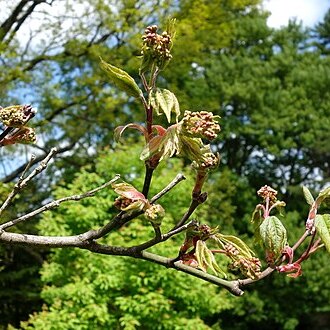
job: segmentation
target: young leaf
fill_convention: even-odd
[[[316,215],[315,221],[315,225],[316,229],[322,240],[328,252],[330,253],[330,214],[325,214],[323,215]]]
[[[255,209],[252,215],[251,222],[253,223],[254,233],[254,244],[258,244],[262,245],[262,240],[260,234],[260,230],[259,228],[262,222],[263,218],[262,214],[263,206],[260,204],[258,204]]]
[[[178,122],[178,118],[180,115],[180,110],[178,101],[176,97],[173,93],[166,89],[161,89],[157,88],[152,94],[151,92],[151,104],[155,110],[158,115],[160,115],[164,113],[166,117],[168,122],[170,123],[171,119],[171,114],[172,112],[176,114],[176,122]]]
[[[206,247],[206,245],[204,241],[200,240],[198,240],[196,244],[196,251],[195,253],[198,264],[200,269],[202,269],[205,273],[206,271],[206,270],[204,262],[204,251]]]
[[[143,126],[138,124],[131,123],[124,126],[119,126],[115,128],[114,133],[114,137],[115,141],[119,142],[124,131],[128,128],[132,128],[138,130],[146,137],[147,137],[147,131]]]
[[[167,129],[165,134],[156,136],[150,140],[150,141],[146,146],[140,155],[140,159],[144,161],[157,154],[159,154],[159,161],[161,161],[179,153],[181,148],[181,145],[179,137],[177,125],[172,125]]]
[[[319,207],[321,203],[327,200],[330,200],[330,187],[323,189],[319,194],[316,199],[316,203]]]
[[[239,238],[235,236],[231,235],[227,235],[217,234],[216,237],[217,235],[220,239],[221,240],[227,244],[231,244],[232,245],[239,251],[240,255],[245,257],[248,258],[252,258],[254,254],[254,252]]]
[[[267,251],[269,251],[273,253],[275,257],[279,257],[287,242],[287,235],[286,230],[281,221],[275,216],[269,216],[264,220],[260,226],[260,234],[263,244]]]
[[[100,64],[101,68],[105,71],[108,77],[111,81],[113,83],[120,89],[124,91],[129,95],[138,98],[142,95],[142,92],[134,80],[129,74],[122,70],[106,62],[101,58],[101,62]]]
[[[303,190],[304,196],[306,200],[306,201],[309,205],[313,205],[314,201],[315,201],[311,193],[307,187],[303,186]]]
[[[205,242],[201,240],[198,240],[196,244],[196,251],[195,253],[199,268],[206,272],[206,267],[209,267],[216,275],[220,275],[226,277],[227,277],[226,273],[220,268],[216,261],[212,252],[207,247]]]

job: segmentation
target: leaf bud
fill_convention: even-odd
[[[163,219],[165,215],[165,211],[163,207],[162,206],[158,204],[155,204],[146,209],[144,214],[147,219],[153,224],[159,226],[161,225],[162,219]]]

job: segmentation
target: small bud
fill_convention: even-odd
[[[165,215],[165,211],[162,206],[158,204],[153,204],[155,205],[152,205],[148,208],[146,210],[144,214],[147,219],[153,224],[159,226],[161,225],[162,219],[163,219]]]

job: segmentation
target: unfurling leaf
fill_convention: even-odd
[[[215,236],[221,240],[221,242],[225,244],[225,245],[229,244],[235,248],[238,252],[240,256],[247,258],[252,258],[254,254],[254,252],[239,238],[235,236],[231,235],[216,234]]]
[[[326,201],[329,201],[330,199],[330,187],[323,189],[319,194],[316,199],[316,201],[315,201],[318,207],[320,206],[320,204]]]
[[[303,190],[304,196],[306,200],[306,201],[309,205],[313,205],[314,201],[315,201],[310,191],[307,187],[303,186]]]
[[[277,267],[277,269],[279,272],[283,272],[288,273],[287,276],[289,277],[296,278],[302,275],[302,271],[301,266],[299,263],[291,263]]]
[[[125,183],[117,183],[112,185],[112,187],[119,196],[115,201],[114,206],[119,209],[126,212],[139,211],[145,210],[146,208],[150,206],[149,202],[142,193],[137,190],[131,185],[124,182]]]
[[[175,113],[176,117],[176,122],[178,122],[178,119],[180,115],[180,109],[178,101],[176,97],[173,93],[166,89],[161,89],[157,88],[156,90],[152,92],[150,98],[152,107],[153,107],[158,115],[160,115],[164,113],[169,123],[171,122],[171,112]]]
[[[264,246],[269,253],[273,255],[275,259],[280,256],[282,251],[287,243],[287,235],[286,230],[281,221],[275,216],[270,216],[265,219],[260,226],[260,235]]]
[[[202,269],[205,273],[209,267],[216,275],[220,275],[224,277],[227,277],[225,272],[220,268],[216,261],[212,252],[213,251],[210,251],[206,245],[205,241],[199,240],[198,240],[196,244],[196,253],[195,253],[198,264],[198,268]]]
[[[254,243],[262,245],[262,240],[260,234],[260,230],[259,228],[262,222],[263,218],[262,213],[263,209],[263,205],[259,204],[258,204],[255,209],[252,215],[251,222],[253,223],[254,233]]]
[[[101,62],[100,64],[101,68],[105,71],[108,77],[111,81],[113,83],[120,89],[124,91],[129,95],[138,98],[142,95],[142,92],[138,86],[133,78],[126,72],[106,62],[101,58]]]
[[[115,141],[119,142],[124,131],[128,128],[132,128],[138,130],[146,137],[147,135],[147,130],[142,125],[130,123],[124,126],[119,126],[115,128],[114,133],[114,137]]]
[[[158,135],[151,139],[142,152],[139,158],[144,161],[150,158],[155,155],[159,154],[159,161],[161,161],[179,153],[181,147],[179,137],[179,129],[178,125],[172,125],[167,129],[163,135]]]
[[[321,238],[328,252],[330,253],[330,214],[325,214],[323,215],[316,215],[315,221],[315,225],[317,232]]]

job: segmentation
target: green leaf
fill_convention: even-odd
[[[176,122],[178,122],[178,119],[180,115],[180,109],[178,101],[176,97],[173,93],[166,89],[161,89],[157,88],[156,90],[151,93],[150,100],[151,104],[155,110],[158,115],[160,115],[164,113],[169,123],[171,122],[171,114],[172,112],[176,114]]]
[[[284,201],[276,201],[272,206],[272,208],[276,208],[280,215],[283,215],[284,211],[284,206],[285,208],[286,204]]]
[[[262,212],[262,205],[260,204],[258,205],[257,205],[252,215],[251,222],[253,223],[254,233],[254,244],[258,244],[262,245],[262,240],[260,234],[260,230],[259,228],[261,224],[263,219]]]
[[[316,215],[315,221],[315,225],[317,232],[320,236],[328,252],[330,253],[330,214],[325,214],[323,215]]]
[[[204,263],[204,251],[206,247],[205,242],[200,240],[198,240],[196,244],[196,251],[195,253],[198,264],[200,269],[202,269],[205,273],[206,271],[206,269]]]
[[[138,86],[135,81],[129,74],[122,70],[106,62],[101,58],[100,57],[101,61],[100,64],[101,68],[105,71],[108,77],[111,81],[114,84],[120,89],[124,91],[129,95],[138,98],[142,95],[142,92]]]
[[[319,207],[321,203],[326,201],[330,200],[330,187],[323,189],[319,194],[316,199],[316,203]]]
[[[314,198],[311,193],[309,189],[305,186],[303,186],[303,190],[304,196],[306,200],[306,201],[309,205],[313,205],[314,201],[315,201]]]
[[[260,235],[265,249],[274,253],[275,257],[278,257],[287,243],[287,235],[286,230],[281,221],[275,216],[269,216],[264,220],[260,226]]]

